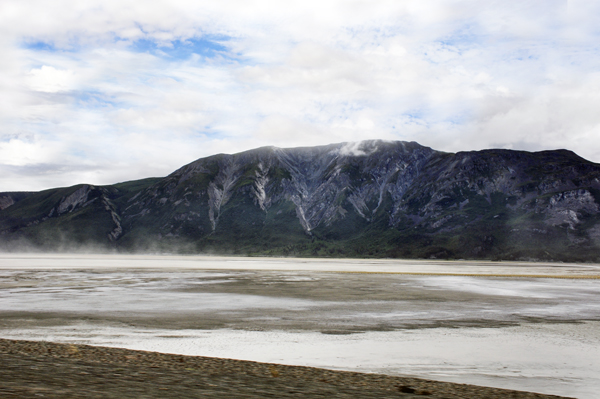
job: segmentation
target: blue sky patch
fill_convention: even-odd
[[[97,91],[79,91],[72,94],[78,105],[88,108],[100,108],[110,106],[115,107],[119,107],[124,105],[122,101],[119,101],[113,97]]]
[[[71,42],[63,46],[57,47],[55,43],[38,40],[34,40],[30,41],[25,41],[21,43],[21,47],[27,49],[35,51],[58,52],[76,52],[81,50],[81,46],[75,42]]]
[[[194,54],[209,58],[213,58],[219,54],[226,53],[228,49],[219,42],[226,41],[226,38],[197,38],[185,40],[176,40],[167,45],[160,45],[155,41],[148,39],[141,39],[134,42],[130,47],[134,52],[150,53],[159,56],[182,60],[190,58]]]
[[[37,51],[56,51],[56,48],[53,43],[49,43],[41,41],[36,41],[34,42],[26,43],[22,46],[25,48]]]

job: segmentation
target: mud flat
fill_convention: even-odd
[[[193,257],[158,256],[0,254],[0,338],[106,346],[199,356],[208,356],[429,379],[589,399],[597,398],[600,385],[600,272],[598,265],[420,261]]]

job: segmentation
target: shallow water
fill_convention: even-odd
[[[48,256],[0,255],[0,337],[74,342],[195,355],[212,356],[414,376],[595,399],[600,383],[600,280],[470,276],[478,274],[569,275],[592,275],[598,272],[597,266],[563,265],[531,265],[488,263],[431,263],[380,261],[335,261],[229,258],[150,257]],[[456,273],[469,276],[341,273],[347,271]]]

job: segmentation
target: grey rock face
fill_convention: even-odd
[[[78,189],[73,193],[66,197],[62,199],[57,208],[57,212],[59,215],[68,211],[72,211],[79,206],[85,206],[90,192],[93,187],[91,186],[85,185]]]
[[[15,203],[14,199],[10,196],[6,195],[2,196],[0,196],[0,210],[7,208]]]

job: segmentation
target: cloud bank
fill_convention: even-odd
[[[592,161],[600,162],[600,27],[595,20],[600,6],[586,1],[441,1],[329,0],[297,2],[251,1],[94,1],[4,1],[0,7],[0,191],[41,189],[82,183],[105,184],[151,176],[162,176],[197,158],[221,152],[231,153],[266,145],[289,147],[375,139],[415,141],[443,151],[474,150],[493,147],[528,150],[567,148]]]

